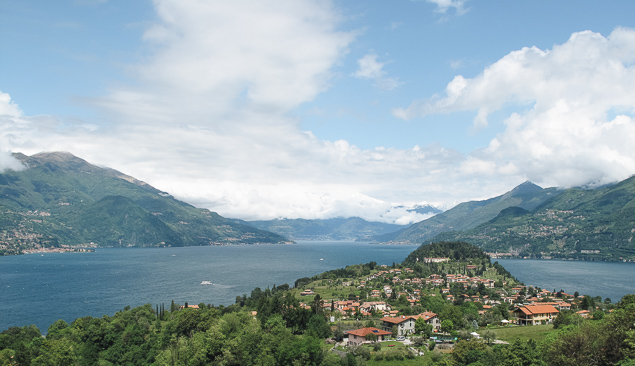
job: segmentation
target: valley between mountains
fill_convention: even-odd
[[[360,218],[335,218],[323,220],[285,219],[251,222],[223,217],[212,211],[195,207],[132,177],[112,169],[96,166],[67,152],[50,152],[28,156],[18,153],[13,154],[26,168],[20,171],[7,170],[0,173],[0,255],[11,255],[39,251],[61,251],[90,250],[97,247],[146,247],[243,244],[289,244],[296,240],[357,240],[388,244],[393,243],[418,245],[438,241],[464,241],[480,247],[494,257],[509,257],[617,261],[635,261],[635,177],[610,185],[597,188],[542,188],[528,181],[504,194],[487,200],[464,202],[444,212],[431,206],[412,208],[433,217],[408,226],[366,221]]]

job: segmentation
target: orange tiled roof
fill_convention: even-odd
[[[401,317],[385,317],[381,318],[381,320],[389,323],[398,324],[410,319],[412,317],[410,316],[403,316]]]
[[[368,328],[363,328],[346,332],[347,334],[358,335],[356,336],[366,337],[368,334],[373,333],[379,336],[380,335],[390,335],[393,333],[386,331],[382,330],[372,327],[366,327]]]
[[[520,308],[519,309],[519,310],[528,315],[537,314],[541,314],[560,313],[557,309],[550,305],[526,305]]]

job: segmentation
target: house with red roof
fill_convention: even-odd
[[[583,318],[588,318],[590,316],[591,312],[588,310],[582,310],[577,312],[575,312]]]
[[[438,330],[440,329],[440,321],[436,313],[429,312],[425,312],[417,315],[390,317],[384,317],[381,319],[382,323],[382,328],[386,331],[391,331],[394,326],[398,326],[398,335],[404,335],[411,334],[415,332],[415,323],[418,318],[423,317],[427,324],[433,324],[433,329]]]
[[[369,334],[373,334],[377,336],[377,341],[383,341],[386,336],[392,335],[391,332],[372,327],[368,327],[355,330],[347,331],[348,337],[348,341],[347,345],[352,346],[358,346],[364,343],[370,342],[366,338]]]
[[[543,322],[550,322],[556,317],[559,312],[556,308],[551,305],[525,305],[514,310],[517,319],[518,325],[533,325],[540,324]]]
[[[383,330],[388,331],[392,331],[393,326],[397,326],[399,336],[414,333],[416,319],[411,316],[400,316],[396,317],[385,317],[381,318]]]
[[[425,322],[432,325],[434,331],[439,331],[441,327],[441,323],[439,318],[437,314],[432,312],[427,311],[417,315],[411,316],[416,319],[420,317],[424,318]]]

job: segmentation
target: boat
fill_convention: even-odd
[[[320,261],[323,261],[323,258],[320,258]]]
[[[214,284],[210,281],[203,281],[202,280],[201,285],[212,285]]]

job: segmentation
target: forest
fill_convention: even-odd
[[[134,309],[126,308],[112,316],[78,318],[69,325],[61,319],[51,325],[45,338],[35,326],[13,327],[0,333],[0,365],[284,365],[340,365],[399,364],[415,357],[411,354],[396,354],[364,352],[364,349],[352,349],[344,355],[329,350],[333,347],[324,340],[335,335],[322,313],[300,307],[297,299],[287,296],[284,291],[266,291],[248,301],[251,306],[255,305],[261,310],[256,317],[248,304],[214,307],[201,304],[197,308],[185,308],[172,304],[171,309],[155,308],[148,304]],[[627,295],[619,302],[614,310],[601,319],[584,320],[576,315],[567,314],[556,322],[557,330],[540,342],[517,340],[508,345],[491,344],[486,340],[459,340],[451,353],[431,352],[417,360],[418,364],[463,365],[635,365],[635,295]]]

